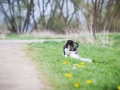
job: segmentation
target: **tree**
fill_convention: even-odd
[[[120,0],[0,0],[0,13],[2,14],[4,22],[10,31],[14,33],[22,33],[31,31],[35,30],[37,31],[42,29],[44,30],[45,29],[52,30],[52,31],[64,33],[64,28],[67,27],[74,27],[78,28],[79,24],[81,27],[83,22],[85,24],[83,27],[87,26],[88,30],[91,30],[91,26],[93,26],[93,35],[94,37],[96,32],[100,32],[104,30],[108,30],[111,32],[116,31],[120,31],[120,25],[119,27],[120,21],[120,9],[119,11],[120,5]],[[85,20],[82,19],[84,18]]]
[[[94,20],[93,33],[94,38],[95,37],[96,29],[96,10],[97,4],[97,0],[95,0],[94,9]]]

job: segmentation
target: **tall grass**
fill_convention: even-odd
[[[101,45],[106,46],[107,45],[111,45],[112,46],[114,42],[114,40],[109,37],[109,33],[110,34],[108,31],[104,30],[102,30],[104,31],[100,33],[96,33],[96,37],[97,38],[93,37],[93,34],[92,29],[88,30],[88,28],[80,26],[81,27],[75,28],[73,28],[69,27],[71,28],[66,28],[65,31],[66,31],[65,38],[67,39],[71,39],[78,42],[83,43],[89,43]]]
[[[112,45],[111,46],[115,43],[114,42],[113,38],[111,38],[110,34],[107,30],[106,32],[104,29],[102,33],[96,33],[96,40],[93,36],[92,29],[88,30],[88,28],[80,26],[81,27],[75,28],[69,27],[65,28],[65,34],[58,34],[53,32],[49,30],[44,30],[36,32],[35,29],[32,33],[20,34],[13,34],[5,35],[1,34],[0,37],[0,39],[20,39],[18,40],[25,39],[55,39],[53,38],[60,39],[71,39],[78,42],[82,43],[86,43],[99,44],[104,46],[108,45]],[[120,41],[116,41],[116,43],[118,42]]]
[[[66,37],[67,38],[72,39],[81,43],[94,43],[94,39],[93,34],[91,30],[90,31],[86,28],[82,27],[74,28],[71,27],[69,28],[70,27],[66,28],[65,32],[66,34],[65,33]]]

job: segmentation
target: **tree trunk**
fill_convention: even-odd
[[[95,38],[96,28],[96,10],[97,4],[97,0],[95,0],[94,7],[94,20],[93,31],[93,35]]]

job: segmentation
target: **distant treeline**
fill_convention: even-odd
[[[2,19],[6,25],[7,29],[14,33],[22,33],[35,30],[42,30],[46,29],[54,31],[60,33],[64,33],[65,28],[68,27],[76,28],[80,26],[88,27],[86,28],[89,30],[91,29],[89,28],[94,26],[94,11],[95,1],[97,1],[96,6],[96,30],[97,32],[101,32],[103,30],[107,30],[110,32],[116,32],[120,31],[120,0],[0,0],[0,14]]]

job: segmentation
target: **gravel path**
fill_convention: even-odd
[[[31,64],[30,60],[25,55],[25,50],[24,50],[26,46],[26,44],[22,43],[12,43],[8,42],[10,43],[0,43],[0,90],[44,90],[45,88],[45,87],[40,80],[39,78],[38,80],[38,73],[35,68],[35,66]]]

